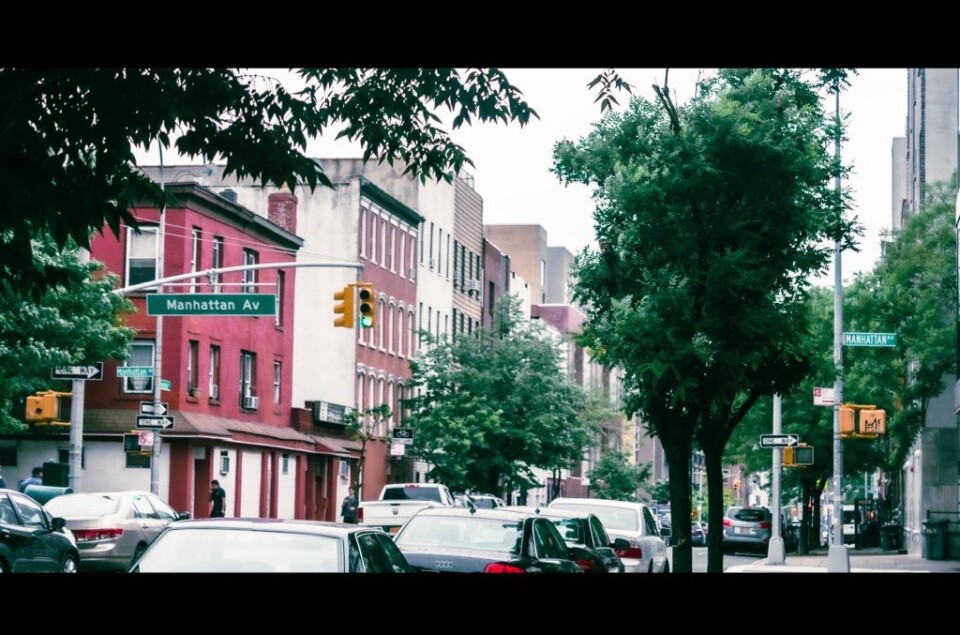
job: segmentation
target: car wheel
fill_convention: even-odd
[[[662,573],[667,574],[671,573],[670,572],[669,562],[665,562],[664,567]]]
[[[71,554],[67,554],[64,558],[62,562],[60,571],[63,573],[78,573],[78,561],[77,556]]]
[[[0,560],[0,574],[6,573],[8,571],[6,563],[2,560]]]

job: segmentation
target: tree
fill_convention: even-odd
[[[138,169],[133,152],[156,141],[186,157],[224,158],[227,174],[292,188],[298,183],[331,185],[320,163],[304,154],[308,139],[332,133],[363,145],[363,159],[403,163],[406,172],[422,178],[447,179],[470,162],[463,149],[450,139],[435,111],[446,109],[453,115],[452,128],[474,121],[526,124],[536,114],[502,72],[496,69],[362,68],[298,69],[304,88],[293,93],[274,78],[235,69],[176,68],[86,69],[2,68],[0,72],[0,181],[0,276],[15,288],[38,299],[47,286],[74,283],[67,269],[52,264],[39,270],[32,256],[31,237],[47,231],[62,250],[69,239],[86,248],[92,231],[101,231],[105,224],[119,237],[121,223],[139,226],[129,209],[136,203],[152,200],[157,207],[164,203],[161,188]]]
[[[352,439],[360,441],[361,445],[358,472],[352,485],[355,489],[359,500],[363,500],[362,486],[364,477],[365,457],[366,447],[369,441],[379,437],[383,428],[383,423],[391,417],[392,413],[391,408],[386,403],[379,406],[365,409],[361,412],[350,410],[343,416],[348,435]]]
[[[650,492],[653,501],[659,504],[669,503],[670,499],[670,485],[669,480],[660,480],[655,483]]]
[[[453,338],[434,339],[424,332],[425,349],[411,365],[414,397],[404,402],[412,409],[408,422],[416,434],[415,453],[432,466],[428,475],[455,490],[470,490],[501,493],[508,485],[524,490],[540,486],[531,468],[550,469],[558,465],[568,468],[580,460],[594,433],[582,415],[587,410],[587,398],[583,390],[568,378],[561,364],[560,349],[547,337],[541,324],[522,317],[518,298],[507,295],[497,303],[492,326]]]
[[[590,474],[592,492],[597,498],[638,502],[637,490],[645,485],[651,476],[651,465],[647,463],[636,465],[629,462],[627,457],[623,452],[612,450],[607,450],[600,459]]]
[[[588,317],[578,341],[596,351],[599,363],[624,367],[627,414],[639,414],[653,435],[660,439],[671,469],[671,509],[676,518],[687,518],[691,512],[689,468],[694,437],[705,454],[710,505],[709,571],[722,571],[722,453],[732,431],[761,396],[788,390],[805,376],[809,364],[799,343],[805,330],[805,276],[823,271],[831,253],[824,243],[840,239],[847,247],[856,232],[855,222],[843,218],[846,196],[831,186],[843,169],[829,152],[831,136],[815,85],[799,71],[786,69],[724,69],[699,84],[697,94],[686,106],[675,106],[666,87],[655,87],[660,104],[633,97],[624,113],[608,113],[585,139],[558,142],[554,150],[554,170],[562,182],[592,184],[597,205],[594,215],[599,250],[586,249],[577,256],[575,297],[587,308]],[[674,571],[692,570],[688,523],[676,526],[679,548],[674,550]]]
[[[55,366],[87,364],[108,359],[125,359],[135,331],[120,324],[120,315],[134,311],[132,304],[122,296],[112,293],[117,280],[98,261],[81,263],[74,245],[69,242],[65,251],[59,251],[51,238],[40,235],[32,241],[31,250],[34,268],[38,271],[57,269],[77,282],[69,286],[56,284],[49,286],[36,303],[24,303],[7,279],[0,283],[0,428],[4,433],[24,431],[25,397],[40,390],[57,389],[69,393],[69,382],[55,387],[50,375]]]

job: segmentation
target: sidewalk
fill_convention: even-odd
[[[960,560],[935,560],[925,559],[920,555],[886,551],[876,548],[857,549],[849,548],[850,573],[960,573]],[[724,573],[828,573],[828,548],[813,551],[807,555],[801,556],[791,553],[786,555],[784,564],[772,564],[765,558],[751,564],[731,567]]]

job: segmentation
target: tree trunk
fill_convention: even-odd
[[[707,573],[722,573],[724,553],[723,546],[723,520],[725,512],[723,496],[723,471],[722,460],[723,448],[702,447],[706,467],[708,498],[707,567]]]
[[[675,447],[671,449],[664,446],[664,451],[672,474],[679,475],[669,479],[671,514],[672,521],[671,526],[672,533],[671,540],[673,555],[672,571],[680,573],[692,573],[691,516],[691,486],[689,478],[683,476],[689,473],[691,449],[691,444],[687,443],[685,447]]]

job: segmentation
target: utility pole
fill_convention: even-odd
[[[162,366],[163,315],[156,315],[156,334],[153,379],[153,390],[154,412],[161,412],[162,394],[161,396]],[[160,146],[160,185],[164,199],[159,212],[158,241],[158,273],[160,279],[164,277],[164,233],[166,203],[165,196],[165,187],[163,175],[163,161],[162,146]],[[159,495],[160,478],[159,473],[159,464],[161,452],[161,437],[159,429],[154,429],[150,466],[150,490],[152,494]],[[164,285],[159,285],[156,292],[159,294],[163,293]]]
[[[833,420],[833,525],[828,553],[828,572],[850,573],[849,553],[843,542],[842,529],[842,442],[840,434],[840,407],[843,401],[842,355],[843,337],[843,292],[841,270],[841,242],[837,236],[834,247],[834,277],[835,291],[834,314],[834,359],[837,372],[834,389]],[[841,129],[840,96],[840,83],[838,79],[834,84],[836,120],[835,155],[839,165],[840,157]],[[838,171],[835,181],[835,187],[839,196],[841,192],[841,177]]]
[[[781,474],[782,448],[773,448],[772,453],[772,532],[768,548],[768,563],[773,564],[785,564],[785,552],[780,521],[781,517]],[[780,394],[773,394],[773,435],[780,435],[782,418],[781,414],[782,402]]]
[[[83,429],[85,390],[86,379],[73,379],[72,384],[70,427],[69,464],[68,486],[74,492],[80,492],[83,450]],[[81,265],[90,261],[90,252],[81,247],[78,252],[78,259]]]

